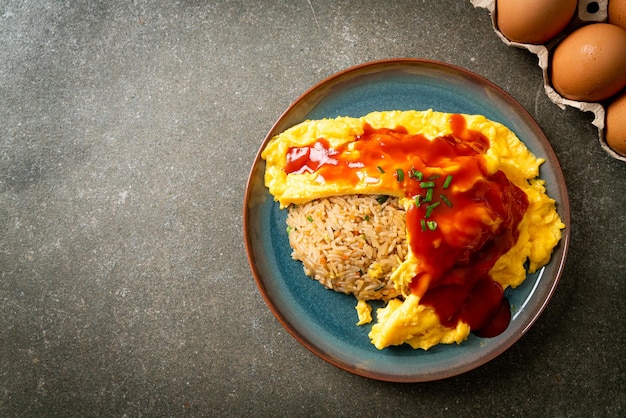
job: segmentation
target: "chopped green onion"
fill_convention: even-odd
[[[418,208],[419,207],[421,203],[420,199],[421,201],[422,196],[418,194],[418,195],[415,196],[415,204]]]
[[[379,204],[383,204],[384,203],[388,200],[389,196],[385,195],[381,196],[380,196],[376,199]]]
[[[421,230],[424,231],[426,231],[426,221],[423,219],[421,219],[420,222],[421,226]]]
[[[440,176],[439,174],[435,174],[430,176],[429,175],[428,180],[435,180],[439,178]]]
[[[430,231],[433,231],[437,229],[437,222],[431,220],[426,222],[427,226]]]
[[[427,202],[432,202],[433,192],[434,188],[433,190],[432,188],[427,190],[426,195],[424,200],[425,204]]]
[[[306,218],[309,222],[313,222],[313,217],[310,215],[309,214]]]
[[[291,233],[292,229],[290,226],[287,226],[286,229],[287,234],[289,235]]]
[[[398,168],[399,169],[396,169],[397,178],[398,182],[402,182],[404,179],[404,173],[402,169]]]
[[[365,221],[369,221],[370,219],[369,215],[365,215],[364,218]]]
[[[420,184],[420,188],[434,188],[435,186],[435,182],[433,181],[430,181],[426,182],[421,182]]]
[[[440,197],[443,202],[449,207],[452,207],[452,203],[451,202],[445,195],[441,194]]]
[[[417,170],[414,168],[412,168],[412,169],[408,171],[409,178],[413,178],[419,181],[421,181],[423,178],[423,173],[418,170]]]
[[[453,176],[448,174],[443,184],[443,188],[446,189],[448,188],[451,183]]]
[[[377,166],[377,170],[381,173],[385,173],[384,169],[380,166]]]
[[[440,205],[440,203],[441,202],[437,201],[428,206],[426,210],[425,217],[425,218],[429,218],[431,216],[432,212],[436,207]]]

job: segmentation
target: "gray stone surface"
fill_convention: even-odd
[[[626,164],[612,159],[598,145],[590,114],[555,106],[545,97],[536,58],[526,51],[507,47],[492,32],[488,13],[464,0],[420,1],[273,0],[263,1],[0,1],[0,416],[199,416],[203,415],[360,416],[624,416],[625,398]],[[248,171],[263,138],[283,110],[311,85],[348,66],[389,57],[419,57],[451,62],[483,75],[506,90],[531,112],[550,140],[562,164],[572,202],[571,251],[559,289],[534,327],[507,352],[479,369],[454,378],[425,384],[391,384],[358,377],[329,365],[305,349],[283,329],[262,300],[247,265],[242,232],[242,204]]]

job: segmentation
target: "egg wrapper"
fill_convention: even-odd
[[[605,108],[601,103],[576,101],[564,98],[556,92],[550,83],[548,69],[551,52],[558,43],[574,30],[586,24],[596,22],[606,22],[607,18],[608,0],[579,0],[576,13],[565,30],[547,44],[541,45],[520,43],[510,41],[499,31],[496,21],[496,0],[470,0],[474,7],[487,9],[491,17],[493,29],[500,39],[508,46],[525,49],[538,56],[538,64],[542,71],[544,88],[546,94],[550,100],[562,109],[568,106],[587,112],[593,113],[594,117],[592,123],[598,130],[598,138],[601,146],[611,157],[626,162],[626,157],[614,152],[607,144],[604,136],[605,118]],[[595,13],[590,13],[587,7],[589,3],[597,3],[598,9]]]

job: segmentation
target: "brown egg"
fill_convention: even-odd
[[[577,8],[577,0],[497,0],[496,7],[496,21],[498,28],[507,39],[514,42],[536,44],[543,44],[558,35],[568,24],[572,18]]]
[[[606,107],[605,136],[606,142],[613,150],[626,157],[626,91],[624,91]]]
[[[608,11],[607,9],[609,23],[620,27],[626,31],[626,0],[610,0],[608,4]]]
[[[566,37],[553,51],[550,73],[552,85],[559,94],[568,99],[579,101],[594,102],[604,100],[615,94],[626,86],[626,31],[616,26],[605,23],[594,23],[578,29]]]

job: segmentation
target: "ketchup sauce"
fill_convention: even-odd
[[[499,257],[508,251],[518,239],[518,226],[528,207],[528,199],[524,192],[508,180],[504,172],[488,173],[482,155],[489,149],[489,141],[481,132],[468,129],[462,115],[452,115],[449,121],[452,131],[451,135],[429,139],[420,134],[410,135],[404,127],[375,129],[366,124],[363,134],[350,143],[334,148],[322,137],[310,146],[289,148],[285,173],[316,173],[317,181],[356,185],[362,182],[368,182],[412,199],[414,203],[407,209],[407,227],[411,251],[420,262],[418,269],[410,284],[411,292],[421,297],[420,303],[433,307],[443,325],[454,328],[460,320],[467,323],[475,334],[484,337],[493,337],[504,331],[510,320],[510,308],[501,286],[490,277],[489,272]]]

